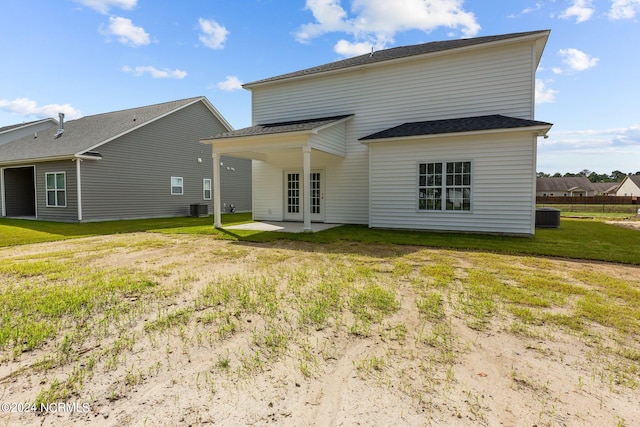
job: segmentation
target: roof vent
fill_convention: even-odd
[[[54,136],[55,139],[59,138],[64,132],[64,113],[59,113],[59,127],[55,135]]]

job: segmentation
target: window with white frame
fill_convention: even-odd
[[[66,172],[45,172],[46,190],[46,207],[66,207]]]
[[[210,179],[203,179],[203,199],[206,200],[211,200],[212,198],[212,180]]]
[[[471,211],[471,161],[461,161],[459,162],[444,162],[418,163],[418,210],[425,211]]]
[[[183,195],[183,177],[171,177],[171,194],[174,195]]]

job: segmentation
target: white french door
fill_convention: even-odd
[[[303,173],[299,170],[285,171],[284,205],[284,220],[303,221]],[[311,221],[320,222],[324,222],[324,195],[323,172],[319,170],[312,170],[310,176],[310,203]]]

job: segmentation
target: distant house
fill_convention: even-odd
[[[534,120],[535,74],[550,31],[528,32],[435,42],[387,49],[245,84],[252,93],[253,126],[212,136],[202,141],[212,145],[214,157],[225,155],[252,160],[253,217],[257,220],[302,221],[304,231],[311,231],[311,222],[365,224],[371,227],[501,233],[531,235],[535,232],[535,173],[537,137],[546,135],[552,124]],[[220,227],[219,214],[214,223]]]
[[[594,195],[616,196],[616,191],[620,184],[619,182],[603,182],[601,183],[591,183],[592,188],[596,194]]]
[[[212,134],[232,131],[232,127],[204,96],[85,117],[65,122],[62,114],[59,123],[50,119],[46,127],[35,130],[32,126],[25,135],[0,144],[0,190],[2,217],[28,217],[45,220],[76,222],[189,215],[191,204],[207,205],[210,213],[213,205],[213,161],[210,147],[199,143],[199,139]],[[232,204],[237,211],[251,211],[250,161],[224,157],[219,160],[221,191],[218,202],[228,210]]]
[[[640,175],[630,175],[625,177],[623,181],[620,184],[616,191],[616,196],[629,196],[636,197],[640,196]]]
[[[593,185],[586,177],[581,176],[579,177],[545,177],[536,179],[536,195],[539,197],[559,197],[576,197],[593,196],[598,194],[598,190]]]
[[[27,135],[36,135],[37,133],[54,125],[58,125],[57,121],[51,118],[12,125],[0,127],[0,145],[1,145],[14,140],[19,139]]]

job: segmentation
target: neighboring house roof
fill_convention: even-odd
[[[356,67],[361,67],[388,61],[397,60],[425,54],[431,54],[450,50],[503,41],[522,37],[539,35],[540,36],[548,34],[549,30],[536,31],[515,33],[482,37],[432,42],[421,44],[391,48],[330,63],[252,82],[244,84],[243,87],[248,88],[252,86],[288,79],[322,73],[341,70]]]
[[[553,125],[546,122],[509,117],[501,115],[488,115],[462,118],[436,120],[406,123],[360,138],[360,141],[395,138],[429,135],[438,135],[451,133],[474,132],[503,129],[526,128],[539,128],[545,132]]]
[[[573,189],[580,188],[586,190],[592,190],[592,183],[585,177],[546,177],[542,178],[537,178],[536,183],[536,192],[559,192],[570,191]]]
[[[45,118],[47,119],[42,119],[28,122],[0,127],[0,134],[26,127],[37,124],[42,123],[49,121],[53,122],[51,123],[57,125],[57,121],[55,119],[51,118]]]
[[[619,182],[602,182],[600,183],[591,183],[592,188],[596,191],[601,194],[615,193],[616,190],[620,184]]]
[[[195,97],[170,102],[83,117],[79,119],[64,122],[64,133],[56,138],[57,125],[52,126],[46,130],[38,132],[37,137],[31,135],[0,145],[0,164],[19,163],[25,161],[43,161],[76,157],[86,155],[93,155],[89,151],[94,150],[106,143],[132,131],[155,121],[171,113],[198,102],[203,102],[228,130],[233,129],[209,102],[205,97]]]
[[[219,139],[245,137],[267,135],[282,133],[299,132],[319,130],[321,128],[335,124],[353,116],[351,115],[341,115],[335,116],[291,121],[263,124],[223,133],[216,135],[208,139]]]

